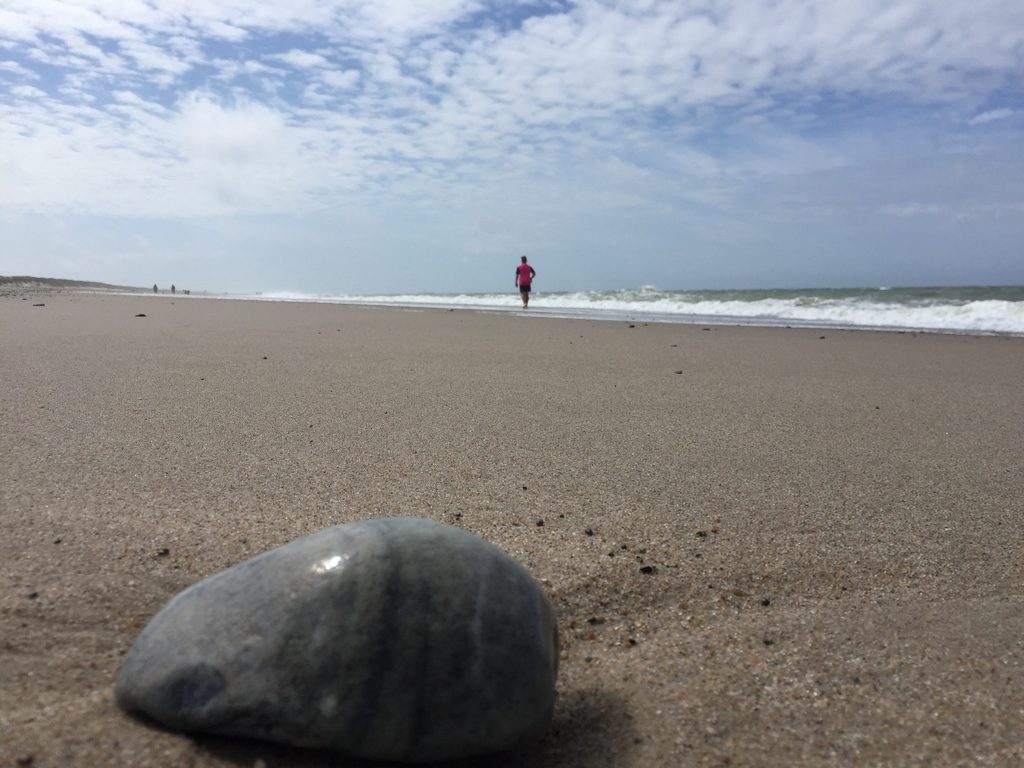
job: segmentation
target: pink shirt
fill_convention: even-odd
[[[522,263],[517,266],[518,276],[518,285],[523,286],[527,286],[531,284],[532,280],[532,267],[528,264]]]

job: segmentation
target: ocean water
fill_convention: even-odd
[[[577,292],[532,292],[528,315],[653,322],[922,331],[981,335],[1024,335],[1024,286],[903,288],[673,291],[648,286],[631,289]],[[317,302],[408,307],[463,308],[500,312],[522,312],[518,293],[499,293],[359,295],[318,295],[288,292],[270,292],[244,297],[265,300]]]

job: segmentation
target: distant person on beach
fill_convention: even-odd
[[[516,268],[515,283],[519,290],[524,310],[528,307],[529,299],[529,295],[531,290],[532,280],[536,273],[534,269],[527,262],[527,258],[525,255],[521,257],[521,262]]]
[[[171,293],[174,294],[176,293],[176,288],[175,284],[172,284],[171,289]]]
[[[158,293],[158,288],[157,284],[154,284],[153,289],[154,294]]]

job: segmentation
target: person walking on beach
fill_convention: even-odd
[[[527,258],[525,255],[521,257],[521,262],[516,268],[515,283],[519,290],[524,310],[528,307],[529,300],[529,296],[531,289],[532,280],[536,273],[534,269],[527,262]]]

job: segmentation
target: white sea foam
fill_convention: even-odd
[[[1024,294],[1020,300],[985,298],[985,289],[935,289],[931,297],[925,289],[883,289],[848,291],[664,291],[646,285],[640,288],[598,292],[534,293],[530,310],[532,314],[615,319],[639,319],[652,321],[829,327],[924,330],[976,334],[1003,334],[1024,335]],[[516,294],[312,295],[298,292],[276,291],[253,297],[268,300],[366,304],[399,306],[466,307],[497,311],[512,311],[521,308]],[[996,288],[991,293],[1004,295],[1009,291],[1016,299],[1016,289]]]

